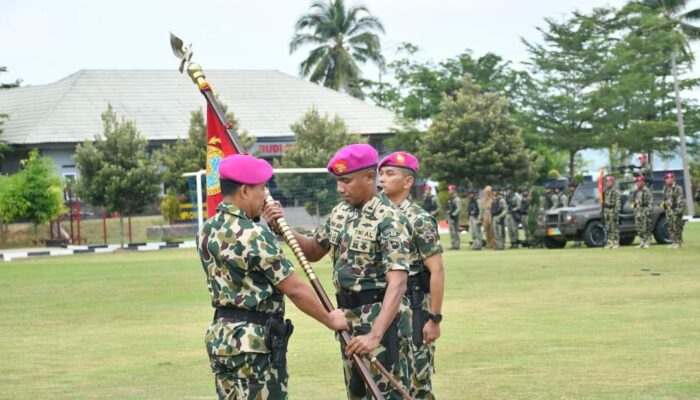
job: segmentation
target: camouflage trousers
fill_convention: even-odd
[[[619,240],[618,229],[618,213],[611,209],[605,208],[603,214],[605,227],[607,232],[608,241],[610,242]]]
[[[635,209],[635,224],[640,240],[641,244],[649,243],[651,239],[651,219],[652,209]]]
[[[459,221],[448,216],[449,232],[451,240],[451,249],[460,249],[460,238],[459,225]]]
[[[482,236],[481,225],[477,222],[480,222],[478,218],[474,216],[469,216],[469,228],[471,232],[472,242],[472,249],[481,249],[483,244],[482,240]]]
[[[411,386],[411,380],[414,368],[411,334],[411,314],[408,301],[405,296],[396,317],[398,342],[398,361],[390,365],[385,340],[381,341],[380,346],[372,353],[383,366],[408,390]],[[381,307],[381,302],[344,310],[352,337],[369,333],[373,322],[379,314]],[[341,343],[341,350],[348,400],[372,400],[372,397],[359,373],[353,366],[352,360],[345,356],[344,349]],[[370,372],[386,400],[401,400],[402,398],[399,391],[395,390],[388,380],[370,363],[369,368]]]
[[[505,234],[506,236],[505,227],[505,218],[492,217],[492,227],[493,225],[496,240],[496,244],[495,249],[505,249]]]
[[[434,364],[435,342],[425,345],[421,343],[413,343],[412,347],[414,362],[414,375],[411,380],[411,396],[416,400],[434,400],[435,396],[433,395],[431,379],[435,371]],[[430,294],[426,294],[423,299],[423,311],[426,316],[430,311]]]
[[[672,243],[677,244],[682,244],[683,242],[682,233],[683,235],[683,226],[682,211],[677,213],[670,211],[667,214],[667,227],[671,237]]]
[[[523,227],[524,235],[524,242],[531,244],[531,238],[530,231],[528,223],[528,215],[526,214],[521,214],[521,219]]]
[[[218,398],[222,400],[288,400],[287,388],[288,376],[286,368],[274,368],[270,363],[270,353],[242,353],[232,356],[222,356],[210,355],[211,368],[215,375],[215,382]]]
[[[507,228],[508,236],[510,240],[511,245],[517,245],[519,242],[519,237],[518,224],[513,213],[507,213],[505,219],[505,223]]]

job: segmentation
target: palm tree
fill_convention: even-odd
[[[365,98],[359,84],[362,73],[357,63],[373,62],[382,67],[384,63],[380,50],[380,40],[377,33],[384,33],[383,25],[377,18],[371,15],[366,6],[354,6],[347,8],[343,0],[330,0],[327,2],[317,1],[313,3],[308,14],[301,16],[296,22],[294,35],[290,43],[290,54],[305,45],[317,45],[300,65],[300,76],[307,77],[311,81],[336,90],[342,90],[358,98]]]
[[[692,197],[692,189],[686,145],[686,141],[678,77],[677,64],[677,58],[679,51],[690,52],[688,42],[700,39],[700,28],[691,23],[700,20],[700,8],[685,10],[688,4],[688,0],[641,0],[630,2],[633,4],[639,4],[663,15],[671,24],[675,30],[683,35],[684,43],[682,48],[674,50],[671,55],[671,65],[674,84],[678,126],[680,139],[680,146],[683,168],[687,211],[690,216],[694,216],[694,205]]]

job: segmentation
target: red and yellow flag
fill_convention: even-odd
[[[238,153],[226,130],[226,128],[219,120],[213,108],[207,104],[207,149],[206,172],[207,213],[207,218],[212,217],[216,212],[216,208],[222,200],[219,178],[218,169],[219,164],[224,157]]]

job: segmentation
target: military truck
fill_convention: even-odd
[[[537,226],[534,236],[543,242],[546,248],[553,249],[559,249],[565,247],[567,241],[582,241],[589,247],[603,247],[607,241],[607,234],[602,217],[598,186],[597,182],[587,182],[578,186],[573,196],[572,206],[543,211],[538,215]],[[633,182],[620,182],[619,187],[623,206],[620,213],[618,228],[620,245],[632,245],[637,234],[630,195],[635,188]],[[659,205],[663,199],[663,191],[658,189],[658,185],[652,185],[652,190],[654,201],[654,207],[652,213],[652,233],[658,244],[671,244],[670,235],[666,226],[666,217],[665,212]]]

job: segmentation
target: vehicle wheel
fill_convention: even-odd
[[[665,215],[661,215],[658,219],[657,223],[653,232],[654,237],[657,243],[662,244],[670,244],[672,243],[670,234],[667,228],[667,219]]]
[[[634,241],[636,236],[626,236],[624,237],[620,237],[619,242],[620,245],[623,246],[627,246],[632,245]]]
[[[549,237],[545,237],[544,240],[544,244],[547,249],[561,249],[565,247],[566,245],[566,240],[559,240]]]
[[[587,247],[601,247],[605,245],[607,241],[607,233],[601,221],[591,221],[586,227],[584,231],[583,238],[584,242],[586,243]]]

